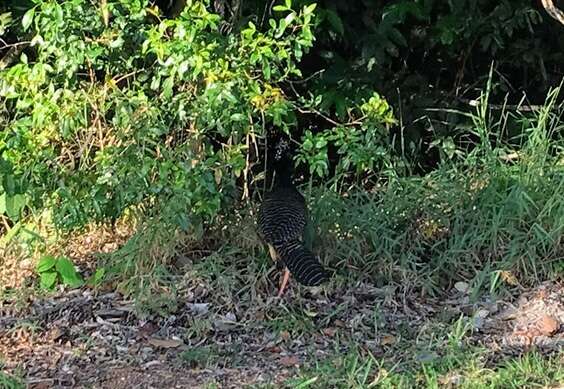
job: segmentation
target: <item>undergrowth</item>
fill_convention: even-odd
[[[470,283],[474,294],[500,292],[504,285],[531,284],[543,279],[558,277],[563,268],[562,232],[564,227],[563,105],[559,87],[549,92],[545,104],[530,111],[491,109],[490,94],[494,92],[493,69],[473,113],[449,108],[435,109],[456,116],[448,134],[436,135],[429,147],[441,155],[439,167],[422,176],[406,175],[415,169],[403,147],[400,153],[389,129],[398,124],[388,103],[376,93],[354,109],[349,124],[330,126],[314,132],[297,127],[298,103],[287,100],[280,89],[303,55],[312,44],[313,4],[292,12],[290,2],[277,10],[288,15],[277,25],[274,19],[268,34],[260,33],[252,23],[231,41],[219,33],[220,16],[209,12],[204,3],[193,2],[178,19],[162,20],[156,26],[141,4],[124,4],[113,15],[128,28],[116,35],[114,45],[89,40],[93,55],[116,66],[111,88],[116,109],[71,97],[110,87],[93,73],[87,78],[80,69],[93,63],[79,54],[68,67],[51,55],[54,49],[81,52],[55,39],[58,31],[72,41],[94,27],[101,35],[109,26],[83,1],[62,4],[43,2],[27,13],[24,29],[40,30],[47,21],[57,28],[37,49],[39,63],[29,62],[27,54],[4,74],[5,103],[18,109],[5,136],[4,186],[11,188],[3,194],[1,249],[27,260],[63,254],[79,262],[84,253],[65,253],[65,247],[75,245],[72,228],[102,228],[94,222],[116,222],[130,213],[135,215],[135,231],[124,245],[82,265],[93,287],[109,286],[134,297],[142,309],[164,314],[178,308],[179,287],[203,286],[230,302],[267,293],[275,283],[272,264],[255,232],[256,208],[266,176],[262,164],[269,132],[286,131],[302,138],[295,160],[309,174],[304,189],[312,216],[307,243],[336,275],[325,290],[368,280],[378,286],[392,284],[404,292],[439,293],[460,279]],[[126,54],[138,60],[147,74],[137,79],[126,65],[132,79],[119,90],[117,80],[122,80],[121,56],[111,55],[131,37],[138,38]],[[32,99],[25,76],[54,61],[57,71],[75,78],[40,77],[33,86],[52,85],[41,89],[41,105]],[[102,142],[88,147],[90,155],[79,163],[58,157],[62,150],[83,150],[81,138],[57,136],[60,129]],[[31,138],[41,138],[44,120],[50,150],[28,142],[6,150],[20,128]],[[202,52],[183,38],[188,32],[213,45]],[[256,85],[243,96],[219,98],[228,85],[236,91],[249,84]],[[232,66],[215,59],[224,56],[223,42],[234,52]],[[119,133],[124,139],[92,136],[92,119],[98,132]],[[49,19],[52,13],[59,19],[66,11],[72,30]],[[56,86],[69,91],[62,101],[52,102]],[[75,107],[63,116],[53,113],[55,104]],[[168,103],[178,117],[178,123],[169,123]],[[30,122],[28,109],[49,106],[47,119],[42,109],[36,109]],[[76,112],[86,112],[82,122],[75,122]],[[277,46],[285,56],[275,55],[270,46]],[[54,159],[61,165],[59,170],[50,168]],[[144,91],[137,101],[132,96],[137,90]],[[84,10],[88,10],[88,25],[84,25]],[[421,117],[433,127],[434,118]],[[41,218],[49,213],[49,227]],[[184,58],[194,58],[195,69]],[[10,262],[4,254],[0,265]],[[61,233],[63,224],[72,230]],[[40,165],[41,174],[31,174]],[[257,40],[267,46],[258,49]]]
[[[562,236],[564,225],[564,161],[561,156],[562,138],[561,106],[557,104],[557,90],[549,96],[546,106],[534,116],[520,116],[526,137],[512,146],[502,142],[492,146],[491,138],[502,139],[505,112],[494,122],[489,111],[479,108],[472,116],[474,132],[483,138],[470,152],[456,153],[436,170],[424,176],[391,177],[367,190],[356,186],[338,193],[324,186],[309,186],[304,189],[309,202],[312,222],[307,242],[336,275],[327,290],[335,285],[352,284],[363,279],[379,286],[390,284],[399,286],[404,292],[415,290],[436,295],[461,279],[471,284],[474,298],[484,292],[495,294],[507,287],[536,284],[541,280],[559,278],[564,268],[564,250]],[[114,276],[122,280],[121,287],[151,304],[173,306],[179,267],[190,270],[185,276],[201,283],[232,301],[233,297],[248,292],[253,296],[268,292],[276,281],[269,276],[274,268],[255,231],[256,201],[228,209],[207,227],[202,237],[196,238],[192,235],[174,233],[175,229],[156,222],[147,223],[126,245],[106,258],[115,268]],[[167,295],[164,302],[154,297],[160,294]],[[482,102],[487,104],[487,92]]]
[[[469,322],[459,319],[448,328],[442,323],[434,323],[440,327],[432,331],[431,339],[418,336],[414,338],[407,337],[394,346],[397,352],[388,352],[385,358],[375,356],[366,348],[352,342],[347,342],[345,352],[338,350],[321,361],[311,357],[310,362],[301,368],[298,376],[287,381],[288,386],[294,388],[326,387],[337,388],[451,388],[520,388],[545,387],[562,383],[564,379],[564,355],[561,351],[545,356],[534,350],[512,357],[497,360],[490,350],[469,344],[467,336],[473,330]]]
[[[494,294],[508,286],[529,285],[544,279],[560,277],[564,268],[562,233],[564,226],[564,161],[561,156],[563,127],[557,89],[548,97],[546,105],[534,115],[519,116],[526,136],[512,146],[502,140],[505,129],[503,124],[511,113],[504,112],[494,121],[490,112],[479,107],[470,117],[481,140],[472,150],[453,154],[436,170],[424,176],[401,177],[392,175],[368,189],[355,186],[335,192],[334,182],[303,188],[309,203],[311,219],[307,242],[335,275],[326,290],[364,280],[380,286],[391,284],[406,292],[413,291],[436,294],[460,280],[470,283],[474,298],[485,291]],[[175,225],[156,216],[140,221],[136,218],[137,231],[118,250],[98,256],[97,268],[104,276],[98,284],[107,283],[134,297],[143,311],[164,313],[176,310],[179,280],[195,285],[201,284],[230,301],[246,296],[269,294],[275,283],[274,267],[255,231],[256,205],[260,198],[237,206],[231,205],[198,235],[179,231]],[[56,239],[40,239],[42,232],[51,231],[42,219],[35,232],[31,221],[11,240],[21,249],[11,251],[24,255],[60,254],[66,242],[74,242],[67,233]],[[487,91],[480,103],[487,105]],[[491,138],[499,139],[492,147]]]
[[[18,131],[51,146],[23,142],[18,152],[5,141],[7,161],[1,159],[6,189],[0,209],[0,284],[12,280],[10,288],[0,285],[0,299],[9,295],[18,304],[27,304],[30,294],[41,295],[35,263],[47,255],[73,259],[89,288],[117,291],[134,298],[140,315],[165,316],[185,308],[186,302],[205,305],[209,318],[188,317],[186,340],[205,339],[217,325],[211,317],[237,317],[235,325],[295,339],[316,334],[318,327],[333,325],[349,306],[346,293],[358,285],[401,294],[440,295],[458,281],[468,283],[471,300],[485,293],[495,297],[516,286],[530,286],[547,279],[561,279],[564,272],[564,130],[561,88],[553,89],[543,106],[527,112],[489,109],[492,74],[474,112],[434,109],[458,117],[457,124],[440,123],[452,132],[434,136],[429,148],[440,153],[440,166],[421,176],[405,174],[415,170],[403,148],[399,154],[387,131],[396,123],[388,102],[375,93],[354,110],[350,123],[313,131],[299,128],[302,143],[296,159],[309,174],[309,182],[301,187],[308,201],[311,219],[306,243],[335,276],[322,288],[303,288],[292,281],[289,303],[272,304],[279,274],[256,233],[255,223],[260,191],[266,173],[259,170],[270,124],[290,131],[297,123],[295,112],[318,103],[286,100],[281,88],[299,59],[313,41],[310,26],[314,5],[293,13],[287,6],[285,23],[273,24],[271,34],[289,34],[284,42],[259,32],[252,23],[234,40],[226,40],[220,31],[217,18],[198,2],[177,21],[165,20],[154,26],[144,7],[138,9],[138,19],[130,19],[131,4],[113,16],[127,24],[124,34],[142,35],[146,43],[129,48],[147,73],[118,68],[104,80],[95,79],[90,62],[77,55],[73,67],[57,62],[61,72],[70,72],[76,78],[47,79],[41,63],[29,63],[25,53],[4,79],[6,108],[18,108],[6,140],[21,140]],[[302,367],[299,377],[287,382],[292,387],[429,387],[454,386],[466,388],[541,386],[563,381],[562,354],[546,357],[533,352],[491,366],[483,349],[461,345],[468,327],[456,324],[446,335],[438,323],[427,344],[417,344],[418,334],[395,346],[402,360],[393,353],[385,359],[375,357],[351,336],[336,340],[334,355]],[[188,27],[215,44],[191,54],[199,68],[186,73],[187,61],[162,61],[177,50],[194,50],[182,37]],[[228,355],[208,344],[180,356],[188,366],[219,367]],[[28,14],[25,28],[37,29],[59,3],[47,2]],[[102,243],[89,250],[74,250],[92,242],[80,237],[104,228],[105,236],[117,235],[109,251]],[[378,338],[379,300],[372,295],[374,306],[359,325]],[[93,41],[92,47],[105,50],[108,62],[125,41],[116,34],[115,45]],[[57,85],[68,93],[55,94],[55,87],[42,88],[40,104],[27,95],[28,87]],[[82,25],[84,14],[72,3],[64,4],[74,23]],[[312,300],[333,304],[338,296],[342,299],[323,316],[316,312]],[[19,379],[0,372],[0,387],[20,388]],[[233,64],[207,59],[223,57],[220,43],[231,47]],[[83,150],[81,137],[91,142],[84,160],[74,162],[74,150]],[[50,64],[52,43],[37,48],[40,60]],[[104,21],[89,7],[91,25],[105,32]],[[85,114],[79,121],[73,109],[60,115],[54,105],[65,105]],[[131,215],[126,234],[116,234],[116,225]],[[91,89],[102,95],[99,103],[85,99]],[[179,113],[173,127],[168,119],[169,110]],[[269,47],[279,45],[286,57],[275,55]],[[94,136],[93,129],[123,137]],[[41,77],[31,84],[26,81],[37,69]],[[58,137],[59,129],[82,136]],[[87,80],[79,69],[86,64],[91,72]],[[335,160],[330,164],[329,148],[337,148]],[[82,229],[63,232],[53,227],[59,226]],[[186,77],[177,92],[178,77]],[[46,131],[37,124],[47,120]],[[241,189],[244,201],[235,200]],[[208,21],[198,27],[193,20]],[[266,46],[257,48],[259,37]],[[54,176],[52,162],[59,164]],[[75,90],[72,80],[82,87]]]

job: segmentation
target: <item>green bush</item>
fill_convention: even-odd
[[[8,113],[6,126],[0,135],[1,172],[8,216],[16,221],[24,195],[27,204],[52,206],[57,226],[69,228],[82,225],[89,221],[116,218],[129,206],[150,205],[155,211],[175,218],[177,223],[186,227],[217,212],[224,192],[228,191],[245,166],[248,136],[263,135],[261,120],[281,125],[288,121],[289,104],[275,84],[296,73],[295,62],[310,45],[313,38],[309,28],[313,6],[298,12],[287,11],[287,16],[265,33],[260,32],[251,24],[237,35],[223,36],[219,30],[219,17],[208,12],[203,1],[190,2],[178,19],[159,21],[145,1],[108,1],[106,10],[93,6],[87,1],[38,1],[23,17],[22,24],[32,37],[31,48],[22,54],[19,62],[0,73],[0,102]],[[18,205],[7,206],[16,199]]]
[[[267,130],[290,132],[300,143],[296,160],[310,176],[340,192],[351,183],[362,188],[372,187],[382,175],[389,177],[414,170],[403,157],[414,147],[404,123],[399,127],[394,112],[380,91],[400,86],[410,93],[420,87],[429,88],[426,74],[407,80],[414,59],[432,56],[439,62],[454,63],[476,38],[483,53],[517,52],[515,34],[531,25],[540,28],[541,19],[535,10],[523,2],[497,4],[475,0],[446,3],[431,1],[402,0],[390,5],[380,1],[323,3],[318,7],[308,1],[285,1],[271,8],[271,18],[259,18],[258,3],[245,3],[247,13],[236,23],[227,21],[228,16],[212,13],[210,1],[188,1],[180,15],[167,19],[147,0],[111,0],[93,4],[86,0],[36,0],[29,2],[10,2],[0,10],[0,27],[13,47],[24,49],[11,60],[5,54],[0,69],[0,216],[11,225],[36,210],[49,209],[58,228],[76,228],[93,221],[115,220],[129,209],[193,231],[201,231],[203,222],[212,219],[240,188],[258,184],[263,167]],[[476,172],[502,155],[524,151],[505,143],[508,136],[503,119],[495,124],[487,100],[482,101],[478,117],[449,110],[445,114],[464,117],[469,122],[446,133],[433,132],[426,152],[438,150],[440,162]],[[555,153],[557,129],[540,140],[541,130],[527,131],[527,117],[521,118],[511,140],[519,139],[532,150],[525,150],[532,159]],[[311,49],[325,71],[322,77],[303,79],[302,70],[310,71],[305,57]],[[557,63],[558,51],[546,56],[544,51],[537,55]],[[461,10],[466,8],[478,18],[472,23]],[[372,22],[361,15],[372,4]],[[400,143],[402,149],[396,154],[391,146]],[[421,27],[426,33],[425,38],[415,34]],[[398,65],[398,57],[405,54],[406,62]],[[423,46],[411,45],[422,38]]]
[[[20,19],[9,13],[11,19],[6,24],[11,36],[31,41],[16,61],[0,71],[0,114],[4,129],[0,134],[0,174],[2,178],[0,209],[13,223],[33,209],[52,208],[54,221],[59,228],[75,228],[90,222],[116,219],[127,209],[137,209],[187,229],[200,230],[202,221],[213,217],[234,192],[235,183],[249,186],[247,172],[262,157],[266,127],[288,132],[296,126],[296,106],[312,107],[310,103],[289,97],[280,86],[285,82],[301,76],[296,64],[313,44],[312,27],[315,5],[306,5],[298,11],[292,11],[290,0],[273,8],[279,18],[269,20],[268,28],[261,32],[251,21],[239,31],[223,34],[221,17],[210,12],[208,1],[188,1],[182,13],[174,19],[166,19],[146,1],[109,1],[94,5],[85,0],[60,1],[36,0]],[[359,120],[327,132],[341,147],[340,153],[350,157],[341,170],[364,172],[375,167],[375,157],[358,148],[358,143],[370,138],[376,145],[385,142],[386,128],[394,120],[386,101],[375,95],[351,109]],[[328,171],[310,158],[304,158],[311,170],[323,175]],[[355,144],[345,145],[342,140],[347,134],[347,128],[354,128]]]
[[[298,92],[305,94],[310,93],[319,97],[318,110],[334,120],[347,122],[349,118],[349,107],[369,98],[375,90],[391,102],[402,120],[402,127],[392,130],[392,140],[397,151],[409,159],[408,171],[428,172],[435,168],[440,157],[435,148],[428,149],[437,138],[450,136],[452,146],[464,142],[452,133],[472,125],[462,117],[427,109],[441,107],[468,109],[467,100],[475,99],[486,80],[493,63],[496,84],[490,104],[542,104],[549,90],[560,83],[564,69],[564,40],[553,38],[562,34],[562,26],[548,16],[540,4],[528,1],[460,0],[451,1],[427,0],[398,0],[394,1],[372,0],[355,1],[341,0],[319,0],[316,12],[318,16],[314,32],[317,39],[309,54],[299,66],[309,82],[298,86]],[[250,18],[262,12],[263,2],[246,2]],[[322,133],[328,122],[321,118],[312,125]],[[299,0],[299,4],[308,4],[314,0]],[[463,131],[463,136],[468,137],[468,131]]]

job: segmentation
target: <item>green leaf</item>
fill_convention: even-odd
[[[158,89],[160,85],[160,80],[161,82],[160,76],[157,76],[153,78],[151,82],[150,87],[153,90],[158,90]]]
[[[11,12],[5,12],[0,14],[0,35],[4,35],[9,27],[13,20]]]
[[[318,149],[320,149],[324,148],[327,144],[327,140],[323,138],[317,139],[315,147]]]
[[[94,275],[94,279],[96,283],[100,283],[103,279],[106,273],[106,269],[103,267],[99,268],[97,268]]]
[[[263,65],[263,72],[264,76],[268,81],[271,77],[271,68],[269,63],[267,62],[266,61]]]
[[[55,265],[57,261],[54,257],[50,256],[45,256],[41,258],[36,267],[36,271],[39,273],[43,273],[53,268]]]
[[[35,12],[35,7],[30,9],[24,14],[24,15],[22,19],[22,25],[25,32],[30,26],[33,20],[33,19]]]
[[[178,216],[177,214],[177,219],[176,221],[179,227],[184,231],[188,231],[190,227],[191,224],[189,219],[187,215],[183,214],[179,214]]]
[[[77,273],[73,264],[69,259],[64,257],[60,257],[57,261],[55,266],[57,271],[61,276],[64,283],[72,287],[82,285],[82,280],[79,274]]]
[[[304,15],[308,15],[312,13],[315,9],[317,5],[317,3],[312,3],[304,8]]]
[[[286,19],[281,19],[279,22],[279,27],[277,33],[275,34],[275,38],[279,38],[282,37],[287,26]]]
[[[57,273],[53,271],[49,272],[41,273],[40,282],[40,287],[46,289],[51,289],[54,287],[57,277]]]
[[[6,197],[5,202],[6,213],[10,219],[15,220],[19,219],[21,211],[26,204],[26,200],[25,195],[21,194],[17,194],[15,195]]]
[[[232,121],[236,121],[236,122],[240,121],[244,121],[246,117],[243,114],[239,113],[235,113],[231,115],[230,120]]]
[[[273,19],[269,19],[269,27],[270,25],[271,29],[275,29],[277,28],[276,21]]]
[[[291,8],[292,4],[292,1],[290,0],[285,0],[285,5],[287,8]]]
[[[284,18],[286,25],[290,25],[295,18],[296,16],[297,15],[293,12],[289,14]]]
[[[276,11],[286,11],[289,9],[285,6],[281,5],[277,5],[273,7],[273,10]]]
[[[91,276],[90,276],[88,280],[88,284],[93,286],[100,285],[103,280],[106,273],[106,269],[103,267],[101,267],[96,269],[95,273]]]
[[[174,84],[174,76],[169,76],[171,77],[166,78],[162,85],[162,92],[163,96],[168,97],[172,96]]]
[[[124,41],[122,37],[118,37],[118,38],[110,42],[109,47],[112,48],[118,48],[123,46],[124,42]]]
[[[4,180],[3,185],[5,191],[8,196],[11,196],[15,194],[15,182],[14,178],[12,174],[8,174],[4,176]]]
[[[389,31],[390,39],[395,42],[395,43],[404,47],[408,45],[407,41],[401,32],[397,29],[392,27]]]
[[[313,146],[313,142],[309,139],[307,139],[303,142],[302,146],[305,151],[309,151],[312,150]]]

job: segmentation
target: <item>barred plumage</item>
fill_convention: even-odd
[[[300,241],[296,240],[297,241],[287,242],[276,247],[275,248],[284,263],[298,282],[306,286],[317,286],[329,279],[329,275],[314,255]]]
[[[298,239],[302,239],[306,223],[306,219],[307,211],[304,198],[296,189],[292,187],[281,186],[266,194],[259,210],[258,217],[258,225],[261,233],[266,242],[274,246]]]
[[[307,210],[304,198],[292,183],[291,174],[291,162],[284,149],[281,153],[279,145],[275,160],[276,184],[273,190],[265,195],[264,199],[259,209],[258,218],[258,225],[259,233],[269,246],[273,259],[279,259],[288,269],[298,282],[307,286],[316,286],[329,279],[328,274],[313,254],[303,244],[304,232],[307,220]]]

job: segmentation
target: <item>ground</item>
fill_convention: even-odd
[[[0,388],[20,388],[24,383],[30,388],[233,388],[248,387],[271,388],[414,388],[520,388],[535,387],[558,388],[564,386],[564,283],[557,277],[523,286],[511,272],[496,272],[504,284],[487,294],[473,287],[472,282],[459,281],[440,289],[434,296],[397,282],[374,280],[348,268],[346,276],[336,275],[328,285],[316,288],[299,287],[294,281],[281,299],[276,297],[278,273],[260,242],[251,235],[253,223],[237,223],[236,238],[212,238],[225,244],[219,247],[208,241],[201,247],[188,240],[168,255],[159,244],[147,262],[145,252],[131,258],[131,247],[140,247],[133,229],[93,227],[87,231],[55,243],[85,276],[104,263],[104,253],[111,253],[115,264],[133,263],[135,283],[126,283],[131,267],[121,267],[117,282],[109,281],[95,287],[88,284],[75,289],[59,285],[54,292],[39,289],[33,261],[18,258],[12,251],[0,257],[0,279],[5,287],[0,300]],[[155,263],[167,263],[165,273]]]
[[[517,289],[505,297],[482,296],[473,303],[466,284],[460,282],[443,296],[434,298],[400,294],[392,287],[379,288],[365,283],[330,292],[293,287],[281,299],[260,295],[238,305],[217,307],[197,286],[184,289],[185,303],[168,316],[149,315],[143,318],[135,314],[134,303],[115,292],[103,292],[90,289],[66,290],[44,297],[32,295],[2,302],[0,324],[0,351],[6,372],[26,382],[30,388],[70,387],[77,388],[185,388],[212,387],[233,388],[246,386],[275,387],[377,387],[398,382],[400,386],[417,383],[423,387],[448,387],[460,385],[473,374],[481,374],[485,377],[506,361],[516,357],[524,366],[529,356],[547,370],[540,375],[532,368],[523,382],[548,387],[558,387],[564,383],[562,347],[564,343],[564,284],[548,281],[530,290]],[[451,364],[450,357],[459,353],[464,362]],[[425,372],[425,366],[434,366],[435,379]],[[335,372],[343,372],[332,377],[324,371],[327,366]],[[484,387],[493,382],[498,379],[491,375],[491,381],[484,381]],[[464,366],[466,362],[477,366]]]

